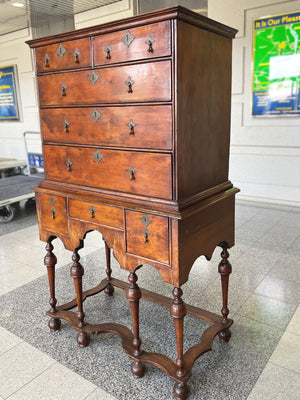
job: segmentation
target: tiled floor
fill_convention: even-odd
[[[245,329],[252,330],[252,335],[259,331],[280,332],[281,338],[256,383],[254,381],[249,391],[248,400],[300,399],[300,233],[300,212],[297,208],[285,209],[263,208],[245,205],[238,205],[236,215],[236,246],[230,251],[233,270],[230,282],[230,306],[231,314],[236,321],[245,321],[243,326],[246,345],[247,341]],[[97,385],[58,362],[23,339],[0,326],[0,399],[21,400],[78,399],[97,400],[119,399],[107,393]],[[1,318],[9,317],[1,307],[1,296],[16,289],[43,276],[45,272],[43,267],[44,243],[39,242],[37,226],[33,226],[0,236],[0,300]],[[211,301],[220,290],[218,277],[205,260],[200,259],[196,268],[190,272],[194,275],[200,274],[204,279],[200,282],[189,301],[214,311],[218,311],[218,307]],[[97,233],[89,233],[87,246],[80,251],[81,256],[91,254],[103,244]],[[55,247],[59,267],[69,263],[71,254],[63,249],[58,240]],[[219,251],[213,254],[213,262],[218,263]],[[228,393],[228,398],[236,399],[235,392]],[[192,285],[189,280],[186,286]]]

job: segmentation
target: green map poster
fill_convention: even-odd
[[[252,116],[269,116],[300,115],[300,42],[299,38],[300,34],[300,11],[287,14],[264,18],[254,20],[253,29],[253,71],[252,94]]]

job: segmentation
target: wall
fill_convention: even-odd
[[[32,55],[30,50],[25,41],[32,38],[30,30],[25,29],[6,35],[0,36],[0,66],[5,66],[17,63],[20,90],[22,119],[21,122],[0,122],[0,158],[7,157],[7,158],[26,159],[26,154],[23,136],[23,131],[39,131],[40,129],[36,90],[34,69]],[[131,16],[136,13],[136,0],[124,0],[119,2],[75,15],[75,27],[77,29]],[[28,145],[31,152],[41,152],[39,140],[29,137]]]
[[[238,199],[290,205],[300,206],[300,117],[278,117],[268,118],[251,116],[251,91],[252,73],[251,69],[252,55],[252,21],[256,18],[300,10],[300,1],[256,0],[208,0],[208,16],[239,30],[237,37],[233,44],[233,54],[232,115],[230,177],[234,184],[241,189]]]

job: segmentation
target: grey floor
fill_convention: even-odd
[[[190,399],[216,400],[221,399],[300,399],[300,212],[297,208],[283,209],[237,205],[236,212],[236,246],[230,250],[233,272],[230,278],[230,315],[234,320],[231,341],[226,345],[215,338],[213,350],[203,356],[195,363],[189,384],[191,392]],[[27,228],[19,221],[19,228],[9,234],[4,225],[0,226],[0,399],[56,399],[134,399],[171,399],[173,383],[161,370],[149,366],[143,379],[134,379],[130,372],[130,361],[122,351],[119,338],[106,334],[93,337],[89,347],[81,350],[76,343],[76,334],[66,322],[62,322],[62,329],[54,333],[49,331],[44,311],[48,308],[48,284],[43,265],[44,243],[39,242],[36,222],[34,214]],[[220,249],[216,249],[212,259],[209,263],[202,257],[197,260],[191,272],[191,278],[183,287],[185,301],[218,313],[221,306],[220,279],[217,271]],[[171,357],[175,358],[174,328],[167,308],[143,299],[141,303],[141,336],[144,350],[163,352]],[[129,307],[123,290],[117,290],[111,299],[100,294],[84,302],[87,322],[118,322],[131,327]],[[103,243],[98,232],[87,234],[86,247],[80,251],[85,269],[84,284],[87,289],[105,275],[105,261]],[[57,239],[54,243],[58,259],[57,280],[57,297],[60,303],[73,298],[73,287],[69,272],[71,255]],[[139,285],[170,296],[172,287],[163,283],[161,277],[152,267],[145,266],[138,273]],[[185,348],[198,342],[208,324],[188,315],[185,320]],[[114,262],[113,267],[114,276],[126,280],[128,274]]]

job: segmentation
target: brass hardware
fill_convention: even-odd
[[[59,46],[56,51],[57,55],[61,58],[63,57],[66,51],[66,50],[60,42]]]
[[[45,63],[45,67],[48,68],[49,67],[49,63],[50,59],[49,55],[46,53],[44,59]]]
[[[147,243],[148,239],[148,236],[150,233],[146,231],[146,228],[144,232],[143,231],[144,235],[144,243]]]
[[[105,53],[106,51],[106,58],[107,60],[111,59],[111,55],[110,54],[112,50],[111,46],[108,44],[107,44],[104,50]]]
[[[95,153],[92,155],[98,164],[99,164],[99,162],[105,157],[99,152],[98,148]]]
[[[65,119],[63,126],[64,124],[64,132],[67,133],[68,131],[68,127],[70,126],[70,122],[69,124],[68,121]]]
[[[75,63],[78,64],[79,62],[79,57],[80,53],[78,49],[76,48],[73,54],[73,55],[75,58]]]
[[[130,76],[129,76],[127,80],[126,82],[125,80],[125,83],[128,87],[128,93],[132,93],[133,92],[132,87],[133,83],[134,85],[134,80],[133,82]]]
[[[55,207],[52,207],[51,211],[52,217],[51,215],[51,219],[55,219],[55,216],[56,212],[54,208]]]
[[[92,119],[96,122],[101,118],[102,114],[95,108],[91,113],[90,115]]]
[[[130,180],[134,180],[135,179],[134,174],[137,172],[133,167],[132,165],[129,170],[126,171],[130,173]]]
[[[130,130],[129,134],[132,135],[134,135],[134,128],[136,125],[131,118],[130,121],[127,125],[130,129]]]
[[[99,75],[93,70],[88,76],[88,80],[94,85],[95,85],[99,78]]]
[[[150,34],[145,42],[146,45],[147,43],[148,47],[148,51],[149,53],[153,53],[153,44],[155,41],[155,39],[150,35],[152,34]]]
[[[71,171],[72,162],[71,162],[69,158],[68,159],[65,163],[67,166],[67,170],[68,172]]]
[[[61,91],[61,96],[66,96],[66,91],[67,87],[63,82],[60,88],[62,92]]]
[[[91,219],[94,218],[95,211],[96,211],[93,205],[91,205],[91,207],[89,209],[90,213],[90,217]]]
[[[50,204],[51,204],[53,207],[56,202],[56,200],[51,196],[49,199]]]
[[[125,34],[122,38],[121,41],[129,48],[130,45],[135,38],[134,35],[132,35],[129,31],[128,29]]]
[[[140,219],[143,224],[145,227],[144,231],[141,232],[144,234],[144,243],[147,243],[149,235],[151,235],[147,228],[151,223],[152,222],[149,217],[148,217],[145,213]]]

